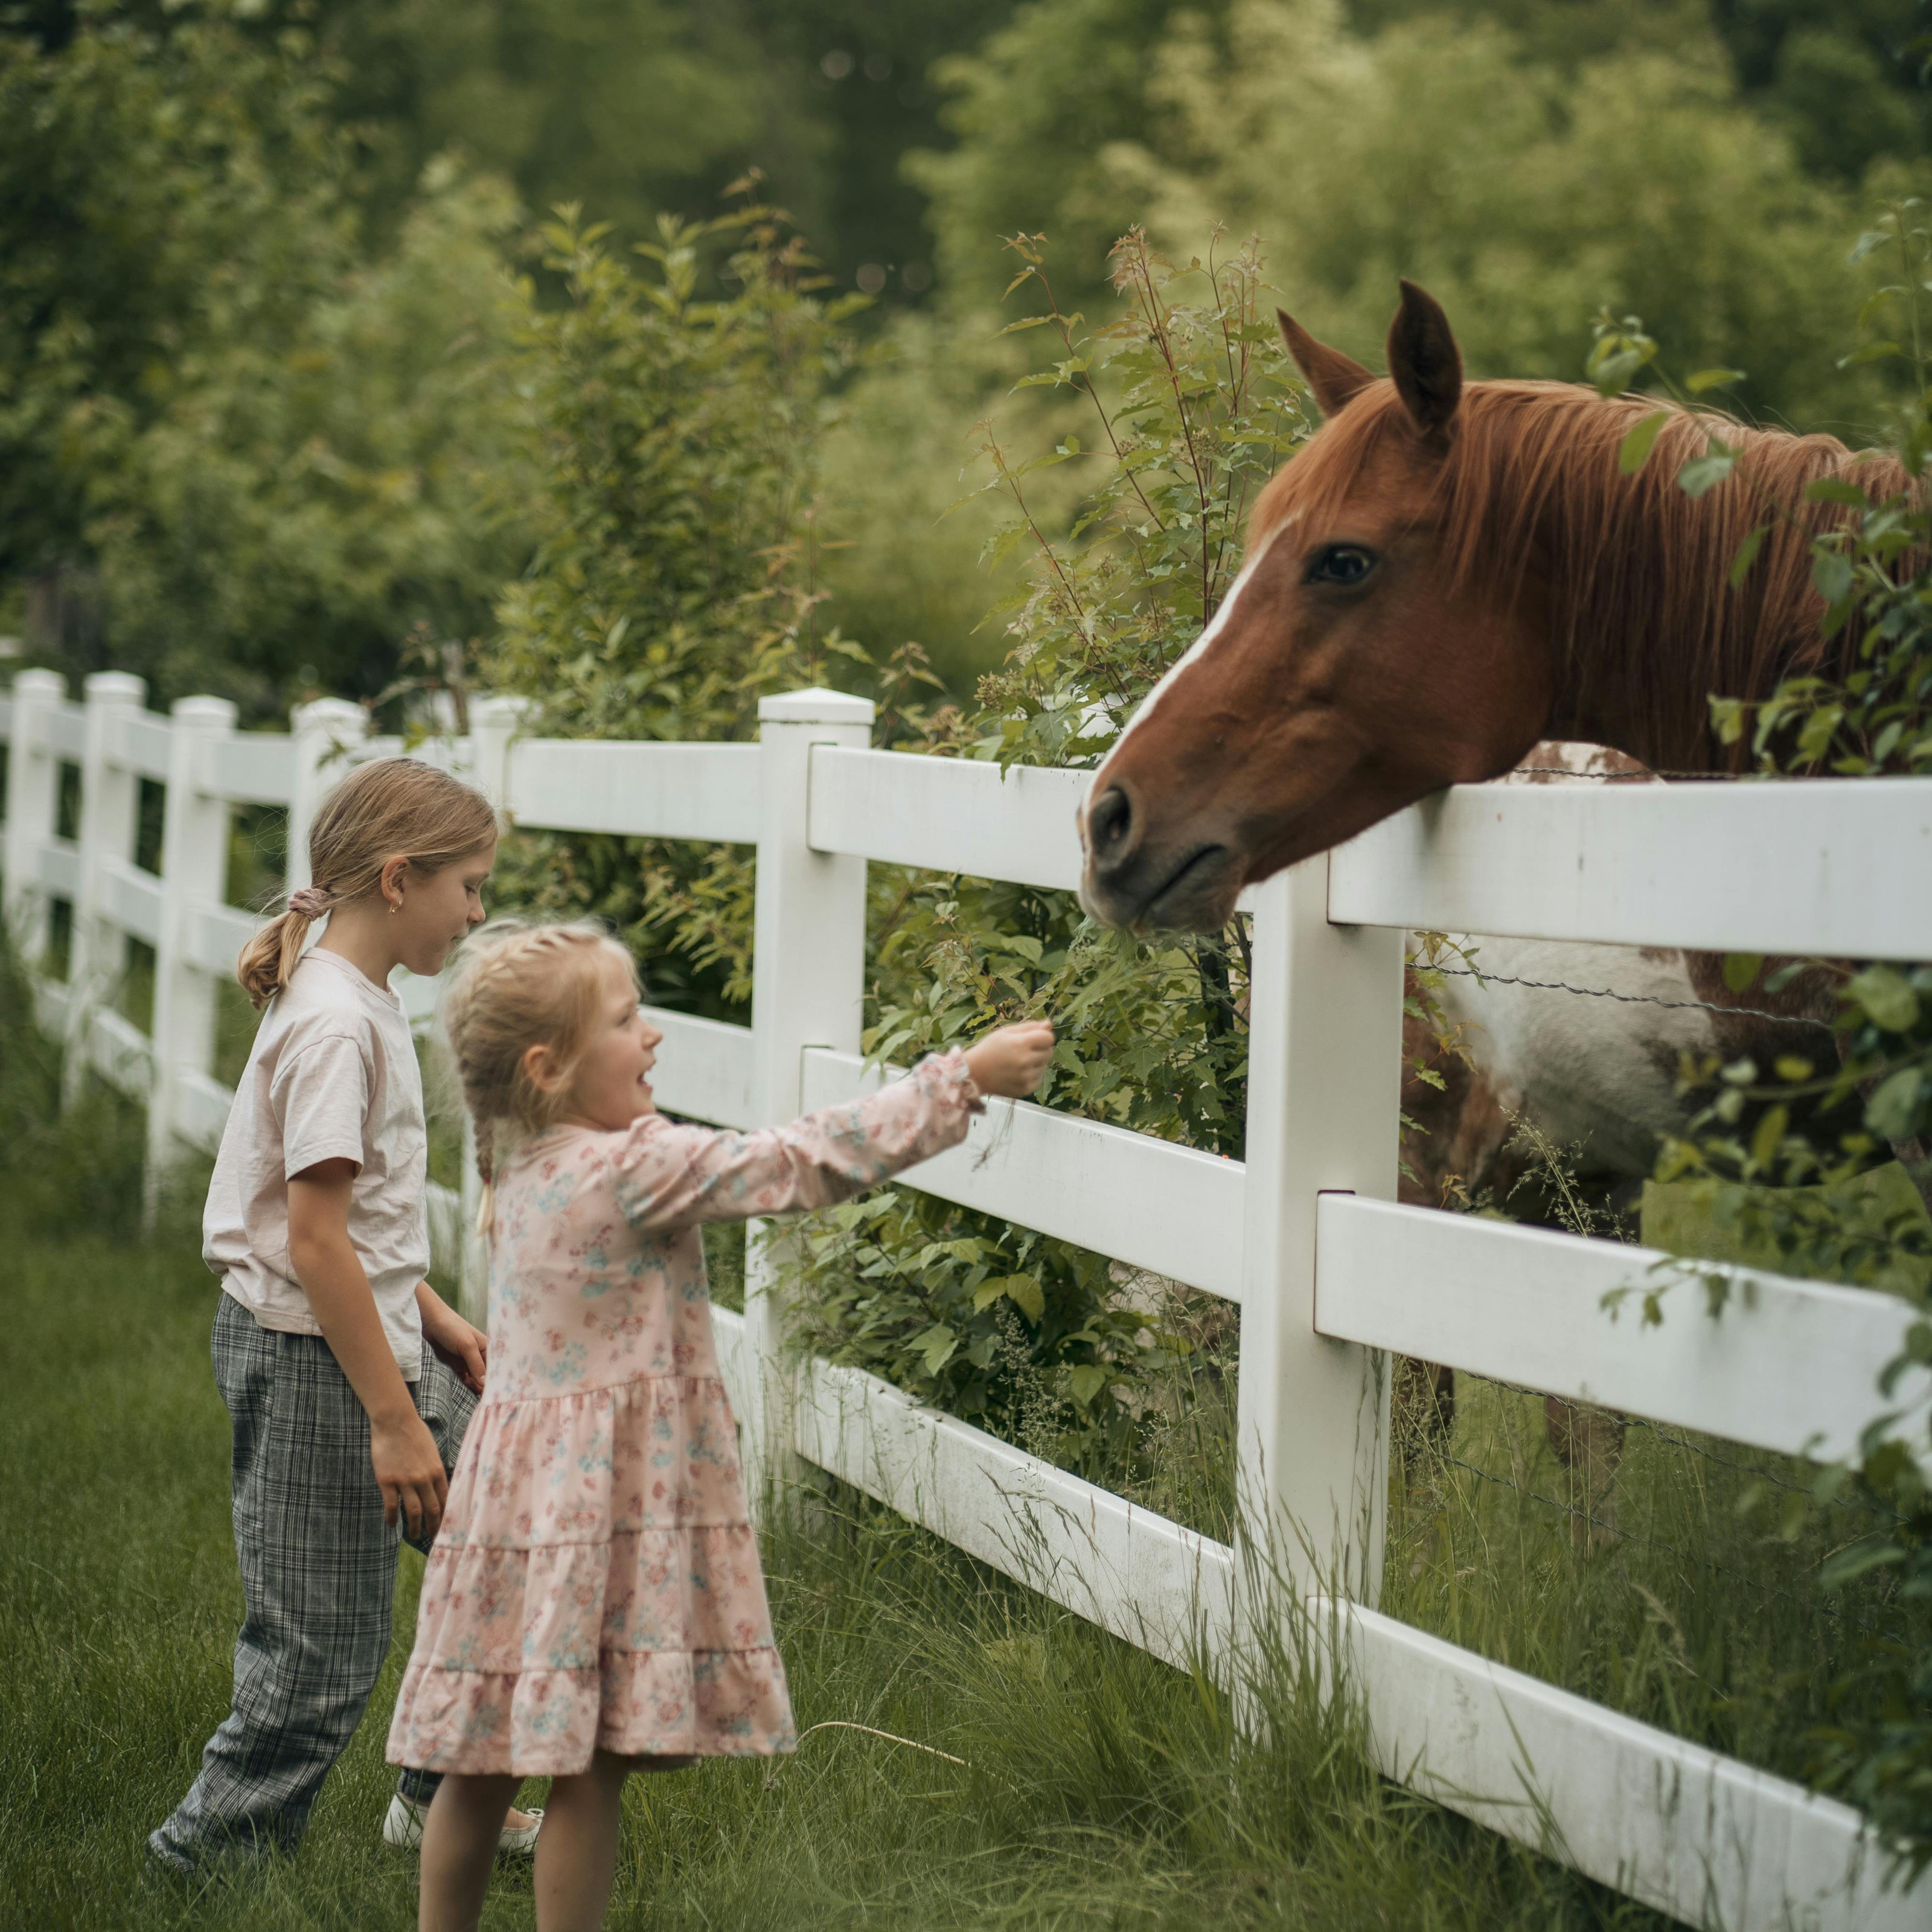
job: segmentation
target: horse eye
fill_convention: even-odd
[[[1334,544],[1318,552],[1309,566],[1308,581],[1352,586],[1362,581],[1373,568],[1378,559],[1372,552],[1358,546]]]

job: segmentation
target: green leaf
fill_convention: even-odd
[[[1864,492],[1854,485],[1836,478],[1826,478],[1817,480],[1808,487],[1804,494],[1806,500],[1817,502],[1833,502],[1862,509],[1869,508],[1869,500]]]
[[[1883,359],[1903,357],[1904,352],[1898,344],[1887,340],[1868,344],[1838,361],[1836,366],[1841,370],[1870,364]]]
[[[1714,452],[1688,460],[1678,473],[1678,484],[1687,495],[1697,500],[1730,477],[1736,459],[1729,453]]]
[[[1730,568],[1729,579],[1732,589],[1740,589],[1756,559],[1769,528],[1769,525],[1760,525],[1753,530],[1740,544]]]
[[[920,1352],[927,1373],[935,1376],[955,1352],[958,1346],[957,1337],[951,1327],[944,1323],[934,1324],[917,1337],[914,1345]]]
[[[1910,1138],[1915,1132],[1916,1104],[1923,1076],[1918,1067],[1906,1067],[1893,1074],[1880,1086],[1865,1108],[1865,1124],[1873,1133],[1889,1142]]]
[[[1850,980],[1847,990],[1876,1024],[1892,1033],[1908,1033],[1918,1021],[1920,1009],[1917,994],[1906,977],[1892,966],[1877,964],[1868,968]]]
[[[1034,1323],[1039,1322],[1043,1318],[1045,1302],[1042,1288],[1034,1276],[1022,1274],[1006,1277],[1006,1294]]]
[[[1003,1297],[1006,1298],[1036,1324],[1044,1314],[1044,1294],[1039,1282],[1033,1276],[1024,1273],[989,1278],[974,1292],[974,1308],[977,1313]]]
[[[1619,447],[1618,467],[1624,474],[1634,474],[1642,468],[1663,427],[1670,418],[1670,412],[1659,408],[1638,420],[1625,434]]]
[[[1070,1384],[1074,1399],[1083,1408],[1087,1407],[1106,1384],[1108,1372],[1101,1366],[1090,1364],[1082,1364],[1075,1366],[1070,1371]]]
[[[1895,1542],[1875,1541],[1862,1544],[1834,1553],[1820,1567],[1819,1582],[1826,1590],[1836,1590],[1877,1568],[1902,1563],[1906,1552]]]
[[[1692,394],[1702,394],[1712,388],[1746,379],[1746,371],[1726,368],[1712,368],[1696,372],[1688,377],[1686,386]]]
[[[1849,560],[1834,550],[1819,550],[1814,556],[1812,573],[1814,586],[1828,604],[1838,604],[1850,596],[1854,580],[1852,566]]]
[[[1763,968],[1764,955],[1751,952],[1740,952],[1726,955],[1722,973],[1726,987],[1734,993],[1742,994],[1753,986]]]
[[[1760,1168],[1768,1167],[1774,1161],[1790,1124],[1789,1111],[1781,1105],[1771,1108],[1760,1121],[1752,1138],[1750,1152],[1752,1161]]]

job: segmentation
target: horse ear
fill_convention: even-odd
[[[1278,321],[1287,347],[1307,382],[1324,418],[1331,418],[1374,379],[1369,371],[1342,353],[1316,340],[1283,310],[1277,310]]]
[[[1402,301],[1388,333],[1387,356],[1390,374],[1402,400],[1417,428],[1428,436],[1445,432],[1457,411],[1462,384],[1462,359],[1445,312],[1432,296],[1406,278],[1401,281]]]

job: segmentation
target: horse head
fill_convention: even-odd
[[[1461,430],[1465,398],[1461,356],[1442,308],[1406,280],[1388,340],[1388,377],[1382,380],[1280,315],[1281,329],[1325,421],[1306,447],[1278,473],[1256,505],[1244,567],[1198,640],[1153,690],[1096,774],[1079,819],[1085,856],[1082,902],[1107,923],[1208,930],[1225,922],[1243,886],[1330,847],[1437,788],[1506,772],[1544,733],[1553,698],[1550,652],[1534,571],[1495,574],[1469,570],[1443,514],[1442,475]]]

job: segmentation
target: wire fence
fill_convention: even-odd
[[[1825,1023],[1810,1016],[1780,1014],[1760,1008],[1693,999],[1674,999],[1658,995],[1625,993],[1612,988],[1581,987],[1564,981],[1547,981],[1487,972],[1480,968],[1425,963],[1417,970],[1475,980],[1481,986],[1500,986],[1562,992],[1585,998],[1608,999],[1618,1003],[1676,1010],[1696,1010],[1723,1016],[1748,1016],[1790,1026],[1818,1028]]]

